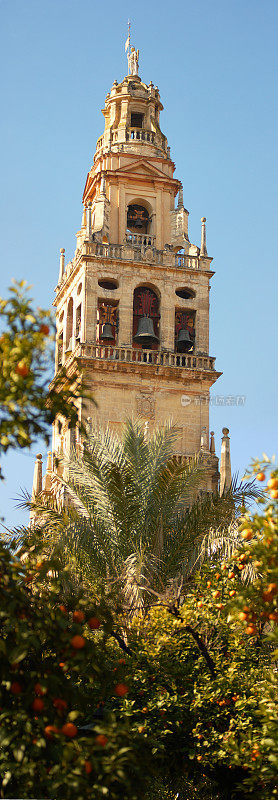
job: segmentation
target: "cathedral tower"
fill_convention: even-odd
[[[215,455],[213,435],[209,446],[209,390],[221,373],[216,371],[214,358],[209,354],[209,289],[213,273],[206,245],[206,219],[202,218],[200,247],[190,242],[188,231],[188,210],[184,207],[182,183],[174,176],[175,167],[166,138],[160,127],[160,114],[163,109],[158,88],[151,83],[145,84],[138,75],[138,52],[132,48],[128,54],[129,73],[119,84],[115,81],[106,97],[103,112],[105,123],[104,131],[97,141],[93,163],[88,173],[83,196],[83,212],[74,258],[65,266],[64,249],[60,256],[60,271],[55,303],[57,314],[56,372],[64,364],[68,370],[77,358],[97,404],[85,409],[81,403],[80,414],[84,422],[89,416],[94,424],[107,426],[119,434],[126,417],[142,417],[149,430],[171,418],[178,429],[176,457],[189,457],[201,452],[206,474],[204,487],[211,492],[218,484],[218,460]],[[72,434],[60,419],[54,425],[53,451],[58,453],[69,447]]]

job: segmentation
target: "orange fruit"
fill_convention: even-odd
[[[239,612],[238,616],[241,621],[244,621],[248,619],[248,614],[244,612]]]
[[[252,529],[248,528],[242,530],[241,535],[244,540],[248,541],[253,537],[253,533]]]
[[[228,578],[231,579],[235,577],[235,574],[232,570],[229,574],[228,572]]]
[[[278,489],[278,480],[276,478],[272,478],[268,481],[267,486],[267,488],[270,490],[274,490]]]
[[[21,360],[17,365],[15,369],[15,372],[22,377],[26,377],[29,374],[30,370],[28,366],[24,360]]]
[[[95,630],[99,628],[101,624],[98,618],[96,617],[92,617],[88,620],[88,624],[91,630]]]
[[[70,641],[71,646],[75,649],[78,650],[82,649],[85,646],[86,642],[85,638],[84,637],[79,635],[74,635]]]
[[[210,588],[211,586],[211,581],[207,581],[207,587]]]
[[[120,697],[124,697],[128,692],[128,688],[126,684],[122,683],[118,683],[115,687],[115,694]]]
[[[84,621],[85,617],[85,616],[84,612],[80,610],[77,610],[73,612],[73,620],[80,623]]]
[[[229,592],[229,596],[232,597],[236,594],[236,590],[230,590]]]
[[[260,480],[260,482],[265,480],[265,473],[263,472],[259,472],[261,473],[258,473],[256,477],[259,482]]]
[[[250,635],[254,635],[256,632],[256,630],[255,626],[251,624],[252,625],[247,626],[246,631],[247,634]]]
[[[214,599],[218,599],[221,595],[221,591],[220,590],[216,590],[212,592],[212,596]]]
[[[58,732],[59,732],[57,727],[53,725],[49,725],[44,728],[44,730],[45,736],[50,739],[54,738],[53,737],[53,734],[58,734]]]
[[[44,702],[40,697],[36,697],[38,698],[35,698],[32,704],[32,706],[33,710],[37,713],[41,713],[43,711],[44,707]]]
[[[87,760],[85,760],[84,765],[85,771],[88,776],[92,771],[93,769],[91,762]]]
[[[203,601],[198,601],[197,603],[197,607],[200,608],[202,608],[204,604],[203,605]]]
[[[277,583],[270,583],[265,590],[262,595],[264,600],[269,601],[273,599],[278,592],[278,587]]]
[[[22,687],[20,683],[16,681],[13,681],[11,685],[11,690],[12,694],[17,695],[21,693],[22,691]]]
[[[39,696],[43,696],[46,692],[48,690],[41,688],[43,687],[39,684],[41,683],[36,683],[34,687],[35,694]]]
[[[270,491],[270,495],[272,499],[278,499],[278,490],[276,489]]]
[[[99,746],[105,747],[108,741],[108,739],[104,734],[100,734],[96,736],[95,739],[96,744],[101,745]]]
[[[73,738],[77,735],[78,731],[77,727],[72,723],[70,722],[63,724],[61,731],[62,729],[62,733],[69,738]]]
[[[63,699],[58,697],[53,699],[53,706],[60,712],[66,711],[68,703]]]
[[[271,612],[268,616],[269,619],[273,621],[278,622],[278,611],[274,611],[276,612]]]
[[[59,605],[59,608],[62,613],[66,614],[67,612],[67,610],[64,604],[60,604],[62,605]]]
[[[48,335],[50,330],[48,325],[43,323],[40,325],[39,332],[45,334],[43,335]]]

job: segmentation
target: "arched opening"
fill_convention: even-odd
[[[118,301],[99,299],[98,298],[97,319],[97,334],[96,338],[99,343],[110,345],[114,345],[117,343],[117,339],[119,323]]]
[[[127,215],[127,227],[128,231],[136,233],[148,233],[150,228],[150,216],[148,210],[142,205],[133,203],[128,206]]]
[[[72,348],[73,325],[73,300],[71,297],[68,304],[67,313],[66,334],[66,351],[71,350]]]
[[[128,205],[127,212],[127,220],[126,241],[134,245],[150,246],[154,244],[155,237],[151,234],[153,233],[152,228],[153,212],[151,206],[144,199],[136,198]]]
[[[175,308],[175,348],[176,352],[184,353],[193,351],[195,344],[195,330],[196,312],[191,310]]]
[[[63,332],[62,332],[58,335],[57,342],[57,365],[58,369],[62,364],[63,360]]]
[[[76,322],[75,335],[76,341],[82,342],[81,341],[81,337],[82,317],[82,303],[80,302],[76,309]]]
[[[136,347],[146,349],[157,350],[159,346],[159,322],[160,318],[159,307],[159,299],[157,294],[154,290],[147,286],[139,286],[134,290],[133,311],[133,342]]]

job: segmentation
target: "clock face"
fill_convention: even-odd
[[[144,232],[147,232],[147,227],[149,219],[149,215],[146,209],[139,205],[131,205],[128,207],[127,218],[127,226],[129,229],[144,230]]]

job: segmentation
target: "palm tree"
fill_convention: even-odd
[[[45,542],[59,550],[60,558],[71,564],[79,578],[115,588],[122,600],[126,609],[132,611],[166,593],[171,596],[181,593],[181,587],[204,558],[218,557],[235,546],[238,541],[236,520],[241,503],[256,495],[252,485],[234,486],[222,497],[217,494],[198,500],[198,489],[203,473],[197,459],[192,463],[177,464],[173,458],[174,443],[176,436],[175,428],[169,424],[155,431],[152,436],[146,437],[142,423],[126,421],[122,441],[109,430],[101,431],[95,429],[88,431],[81,453],[73,452],[65,464],[67,479],[64,484],[69,501],[67,507],[59,511],[55,504],[35,504],[36,514],[42,514]]]

